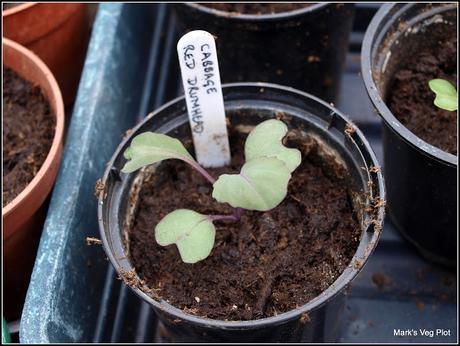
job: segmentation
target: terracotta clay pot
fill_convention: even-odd
[[[15,41],[33,51],[43,60],[53,73],[58,82],[63,94],[65,104],[71,104],[75,97],[86,52],[90,30],[90,18],[88,10],[88,4],[76,3],[25,3],[2,11],[3,23],[3,36]]]
[[[4,315],[9,320],[18,318],[21,310],[33,265],[46,210],[44,203],[52,188],[57,175],[62,153],[64,128],[64,105],[60,89],[53,75],[43,61],[32,52],[19,44],[4,38],[3,43],[3,65],[12,69],[22,77],[35,85],[39,86],[47,99],[56,117],[56,128],[51,148],[42,166],[36,175],[21,193],[2,209],[3,225],[4,294],[5,300]]]

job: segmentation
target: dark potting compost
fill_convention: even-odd
[[[302,150],[303,162],[293,173],[288,189],[288,195],[278,207],[266,212],[245,211],[240,222],[216,221],[216,239],[214,248],[208,258],[193,265],[183,263],[176,246],[161,247],[155,242],[154,228],[164,216],[175,209],[188,208],[204,214],[230,214],[233,210],[226,204],[220,204],[211,197],[212,186],[198,173],[181,161],[169,160],[158,166],[155,173],[146,177],[140,190],[137,208],[129,232],[129,250],[132,262],[139,276],[151,290],[150,294],[156,299],[163,298],[188,313],[204,317],[223,320],[251,320],[272,316],[291,310],[308,302],[330,286],[349,264],[358,247],[361,230],[352,206],[347,184],[321,163],[317,153],[318,145],[315,140],[299,140],[300,136],[288,136],[287,145]],[[229,167],[208,170],[216,177],[222,173],[237,173],[244,162],[244,144],[246,135],[232,130],[230,137],[232,152],[232,161]]]
[[[292,11],[311,6],[313,4],[299,3],[200,3],[201,5],[218,10],[229,12],[244,14],[252,14],[259,15],[279,13]]]
[[[457,31],[453,28],[444,34],[445,39],[438,41],[436,45],[424,49],[412,55],[395,75],[388,99],[389,108],[403,125],[423,140],[439,148],[457,156],[457,113],[441,109],[433,104],[435,96],[428,86],[428,82],[433,79],[438,78],[447,80],[457,86]],[[445,25],[434,25],[433,30],[447,30]]]
[[[3,73],[3,171],[3,207],[12,201],[31,181],[37,173],[44,162],[51,147],[55,131],[55,119],[50,106],[39,87],[33,85],[8,68],[4,68]]]

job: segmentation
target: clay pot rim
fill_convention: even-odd
[[[18,13],[29,9],[38,5],[54,4],[52,3],[35,2],[31,2],[29,3],[25,3],[2,11],[2,17],[8,17]],[[69,5],[78,5],[83,6],[87,4],[88,3],[75,3],[71,2],[69,3],[58,3],[56,4]],[[78,10],[76,9],[80,6],[73,6],[71,10],[67,12],[69,16],[70,15],[72,15]]]
[[[31,51],[19,44],[7,38],[3,38],[3,45],[13,49],[24,55],[44,73],[50,86],[55,99],[55,101],[47,99],[55,113],[56,121],[55,133],[53,139],[51,147],[45,160],[37,173],[28,185],[10,202],[2,209],[2,217],[4,218],[10,214],[22,204],[23,200],[27,198],[37,187],[39,183],[43,178],[53,162],[55,157],[59,152],[60,145],[61,145],[64,133],[64,105],[60,89],[55,78],[49,69],[41,59]],[[4,66],[8,66],[4,62]]]
[[[307,7],[301,8],[294,10],[283,12],[279,12],[271,14],[246,14],[235,12],[229,12],[208,7],[205,6],[198,3],[194,3],[184,3],[184,5],[188,6],[195,9],[218,17],[229,18],[237,20],[246,21],[263,21],[278,20],[287,18],[292,19],[303,14],[316,11],[330,5],[330,3],[326,3],[320,2]]]
[[[2,16],[7,16],[12,15],[18,12],[20,12],[34,6],[38,4],[38,2],[29,2],[31,3],[26,3],[15,6],[9,9],[3,10],[2,12]]]

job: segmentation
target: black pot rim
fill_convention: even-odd
[[[263,14],[259,15],[255,14],[244,14],[238,13],[228,12],[207,7],[197,3],[184,3],[184,5],[199,11],[222,18],[237,20],[244,22],[275,21],[285,19],[295,19],[296,17],[304,15],[306,13],[312,12],[323,8],[331,4],[323,1],[315,4],[314,5],[287,12],[282,12],[271,14]]]
[[[370,225],[363,229],[360,244],[366,243],[365,249],[361,255],[356,251],[348,266],[342,273],[329,287],[307,303],[293,310],[270,317],[246,321],[227,321],[204,318],[186,313],[163,300],[157,301],[136,287],[129,286],[139,297],[161,311],[172,315],[176,318],[189,323],[210,328],[221,328],[232,330],[267,327],[286,323],[322,306],[339,293],[351,282],[362,269],[377,245],[381,232],[374,228],[371,238],[365,236],[373,225]],[[326,102],[313,95],[288,87],[275,84],[258,82],[245,82],[241,83],[231,83],[222,85],[223,90],[232,88],[239,89],[255,87],[287,92],[311,99],[325,106],[338,116],[351,123],[343,114]],[[131,134],[123,139],[108,163],[102,179],[104,185],[107,180],[114,162],[121,153],[122,149],[144,123],[159,113],[178,102],[184,101],[186,96],[182,95],[168,102],[151,113],[141,122],[132,128]],[[104,233],[103,215],[104,193],[100,193],[98,199],[98,221],[101,238],[105,252],[114,268],[119,272],[120,265],[110,248],[109,241]],[[359,128],[355,128],[355,134],[361,141],[369,153],[370,160],[374,166],[378,166],[378,161],[369,143]],[[385,198],[385,187],[382,172],[376,172],[377,187],[380,197]],[[385,207],[381,205],[376,213],[380,229],[382,228],[385,214]],[[356,260],[360,262],[360,266],[355,267]]]
[[[383,5],[377,12],[371,21],[367,29],[363,40],[361,54],[361,71],[368,95],[376,108],[379,114],[387,125],[402,138],[420,151],[431,158],[454,166],[458,166],[458,157],[435,146],[423,140],[408,129],[395,117],[382,98],[374,81],[372,74],[372,48],[374,41],[379,34],[378,29],[379,24],[387,17],[394,7],[400,4],[388,3]]]

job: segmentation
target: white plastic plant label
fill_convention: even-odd
[[[197,29],[186,34],[178,41],[177,48],[190,125],[192,132],[197,161],[204,167],[220,167],[230,163],[230,152],[221,84],[215,43],[214,38],[210,33]]]

